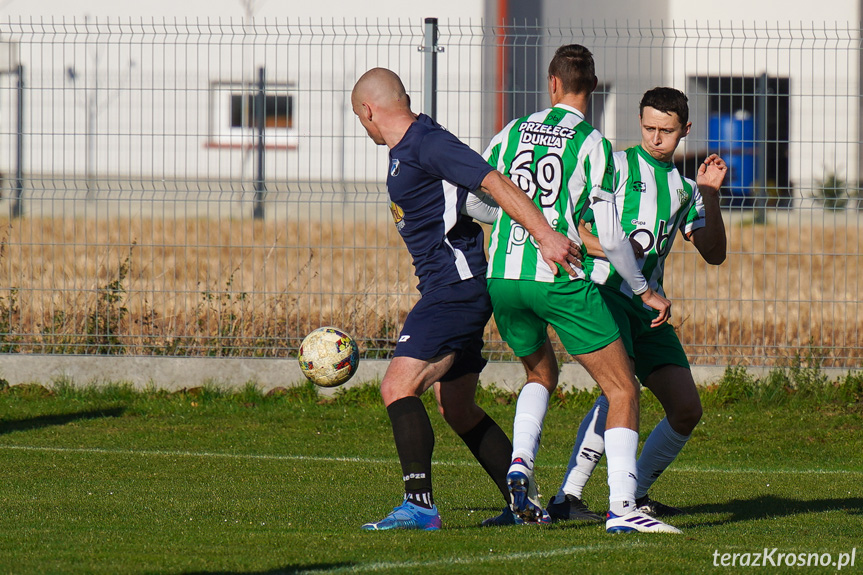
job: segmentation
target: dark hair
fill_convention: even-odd
[[[590,94],[594,89],[596,80],[594,60],[591,53],[586,47],[576,44],[572,44],[559,47],[551,61],[548,70],[549,77],[554,76],[561,80],[564,93],[581,94]]]
[[[684,93],[676,89],[668,87],[655,87],[644,94],[639,106],[639,116],[643,116],[643,111],[645,107],[651,107],[661,112],[668,113],[676,113],[682,125],[685,126],[688,122],[689,113],[688,104],[688,99]]]

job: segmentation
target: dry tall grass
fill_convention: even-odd
[[[678,242],[669,260],[666,287],[675,305],[675,314],[681,337],[696,362],[724,365],[738,363],[774,365],[796,354],[813,359],[823,358],[825,366],[860,367],[863,354],[863,307],[860,302],[863,236],[855,220],[854,225],[837,226],[763,226],[741,225],[729,227],[728,261],[718,267],[707,266],[688,242]]]
[[[0,344],[5,351],[60,353],[134,353],[138,354],[283,356],[295,349],[303,335],[319,325],[334,324],[350,329],[369,353],[384,352],[392,347],[401,319],[417,298],[411,260],[391,224],[261,222],[131,218],[106,222],[61,218],[25,218],[2,222],[0,264]],[[855,367],[862,363],[861,250],[863,243],[859,226],[729,226],[729,260],[719,268],[705,265],[687,242],[678,241],[665,279],[680,334],[695,363],[771,365],[797,354],[824,358],[824,365]],[[503,354],[506,350],[492,324],[487,333],[491,353]]]

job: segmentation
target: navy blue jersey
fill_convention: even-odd
[[[396,225],[412,256],[416,274],[419,279],[418,290],[424,294],[436,288],[485,274],[487,268],[482,228],[468,216],[460,214],[469,190],[478,189],[486,175],[493,169],[481,156],[424,114],[420,114],[417,120],[408,129],[399,143],[389,151],[390,163],[387,185],[393,215]]]

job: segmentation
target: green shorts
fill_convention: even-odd
[[[616,289],[600,285],[599,291],[620,330],[622,341],[629,356],[635,359],[635,374],[642,383],[653,371],[665,365],[673,365],[690,368],[688,360],[673,326],[667,322],[655,328],[649,327],[656,313],[647,309],[635,299],[626,296]]]
[[[575,355],[593,352],[606,346],[618,338],[620,334],[594,283],[584,280],[548,283],[522,280],[488,279],[488,289],[491,296],[496,324],[503,338],[518,357],[525,357],[539,350],[547,339],[547,327],[551,325],[568,353]]]

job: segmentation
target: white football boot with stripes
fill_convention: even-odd
[[[665,533],[682,534],[680,530],[670,525],[664,523],[642,512],[636,510],[621,516],[608,512],[606,522],[606,531],[609,533],[626,533],[630,532],[653,533]]]

